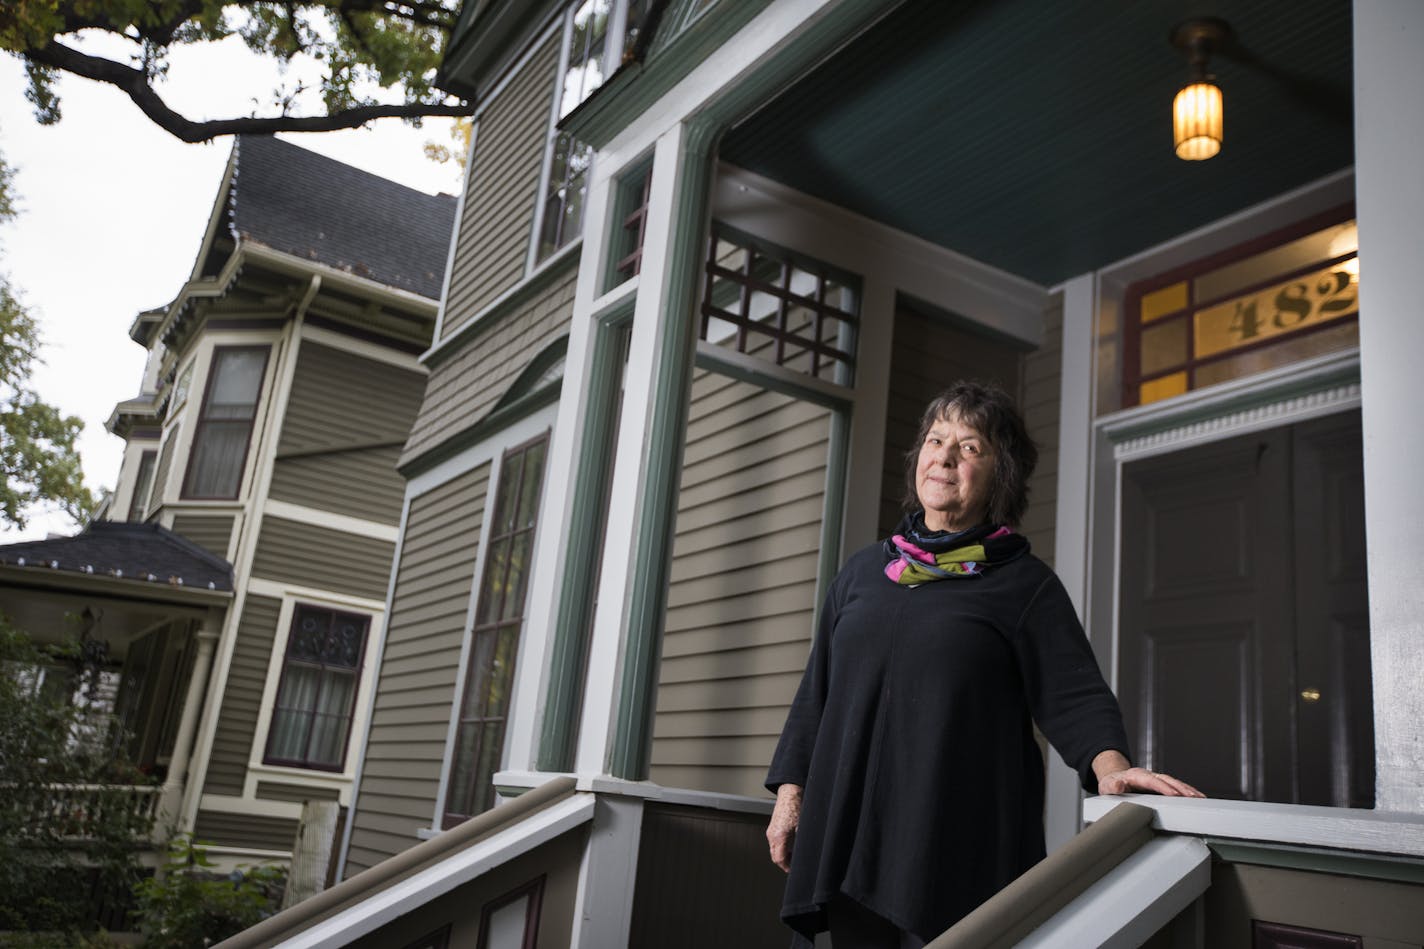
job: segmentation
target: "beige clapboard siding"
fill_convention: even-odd
[[[370,520],[398,524],[405,484],[395,468],[400,448],[418,412],[425,385],[425,373],[366,358],[341,349],[304,341],[300,348],[274,465],[269,496],[278,500]]]
[[[216,556],[226,559],[235,519],[235,515],[203,515],[184,512],[175,514],[171,530]]]
[[[251,570],[253,576],[371,599],[383,599],[387,587],[394,547],[390,542],[284,518],[269,516],[262,521]]]
[[[402,455],[403,463],[477,422],[490,411],[528,363],[532,355],[542,351],[569,330],[577,271],[571,267],[563,278],[557,280],[522,307],[499,318],[498,324],[475,338],[456,355],[432,369],[421,410]]]
[[[232,813],[210,810],[198,810],[193,835],[194,843],[245,848],[290,852],[294,844],[299,822],[294,819]]]
[[[165,492],[170,478],[174,462],[174,451],[180,432],[180,425],[173,425],[161,447],[146,509],[146,515],[150,520],[162,506]]]
[[[357,794],[347,866],[348,876],[417,843],[416,831],[431,825],[449,722],[487,492],[491,465],[487,462],[411,500],[398,564],[365,758]]]
[[[1024,373],[1021,406],[1029,432],[1039,448],[1039,463],[1030,483],[1030,504],[1020,528],[1031,542],[1033,553],[1053,566],[1056,530],[1059,424],[1061,401],[1062,329],[1061,297],[1057,297],[1054,305],[1045,312],[1044,338],[1039,348],[1023,356]]]
[[[730,793],[765,794],[760,782],[809,652],[816,593],[829,421],[828,410],[725,377],[700,371],[694,379],[686,443],[654,729],[652,779],[664,784]]]
[[[280,782],[257,781],[254,795],[259,799],[299,803],[307,801],[339,801],[339,793],[335,788],[293,784]]]
[[[221,707],[207,770],[204,792],[212,794],[242,795],[263,696],[281,605],[280,599],[249,595],[245,600],[224,688]]]
[[[445,308],[442,334],[448,336],[523,277],[552,107],[559,47],[556,35],[543,44],[480,116]]]

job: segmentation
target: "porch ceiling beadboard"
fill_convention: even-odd
[[[1047,286],[1084,273],[1350,165],[1353,161],[1351,19],[1350,0],[1215,0],[1205,5],[1185,0],[911,0],[726,136],[720,153],[724,160]],[[1210,66],[1225,93],[1225,140],[1220,156],[1200,163],[1178,160],[1171,149],[1170,101],[1187,76],[1187,63],[1166,39],[1175,23],[1203,13],[1225,18],[1253,63],[1213,57]]]

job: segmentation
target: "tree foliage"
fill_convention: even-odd
[[[6,0],[0,7],[0,48],[24,58],[30,82],[27,94],[41,123],[58,122],[61,110],[54,83],[61,71],[110,84],[122,90],[154,122],[184,141],[197,142],[228,134],[331,130],[356,127],[381,117],[461,116],[472,111],[468,105],[452,100],[432,87],[434,76],[455,20],[460,0],[314,0],[275,3],[271,0]],[[195,121],[173,110],[157,92],[169,67],[168,53],[175,47],[221,40],[236,35],[253,51],[288,65],[300,54],[321,62],[320,93],[326,113],[306,116],[293,114],[294,97],[304,86],[273,96],[281,114]],[[121,39],[130,50],[127,62],[81,49],[86,33],[100,33]],[[400,86],[401,101],[382,102],[359,91],[369,81],[388,91]]]
[[[52,504],[81,521],[93,507],[93,497],[84,485],[76,443],[84,423],[77,417],[67,416],[39,398],[30,385],[31,370],[39,358],[39,336],[34,318],[27,312],[5,275],[0,271],[0,476],[0,523],[24,528],[29,511],[38,505]],[[0,155],[0,225],[16,214],[12,193],[12,173]]]
[[[142,875],[136,844],[152,835],[152,811],[134,806],[133,786],[152,782],[113,753],[120,736],[111,715],[92,711],[104,654],[78,641],[47,649],[37,645],[0,615],[0,932],[69,934],[76,943],[83,931],[94,931],[100,906],[125,907]],[[0,945],[26,944],[26,939],[0,938]]]
[[[161,873],[141,882],[136,889],[138,912],[145,937],[143,945],[149,949],[184,949],[212,945],[257,923],[278,911],[286,879],[286,868],[274,866],[254,866],[224,874],[216,874],[204,850],[182,834],[170,841],[167,861]]]

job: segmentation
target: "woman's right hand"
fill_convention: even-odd
[[[766,833],[772,862],[785,872],[789,872],[792,850],[800,815],[803,787],[792,784],[783,784],[778,787],[775,806]]]

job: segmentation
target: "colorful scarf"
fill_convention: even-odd
[[[958,532],[930,531],[925,527],[922,514],[916,513],[903,521],[898,532],[885,542],[885,551],[889,560],[885,570],[886,576],[894,582],[911,586],[930,581],[978,575],[986,569],[1015,559],[1029,550],[1028,540],[1005,526],[985,525]]]

